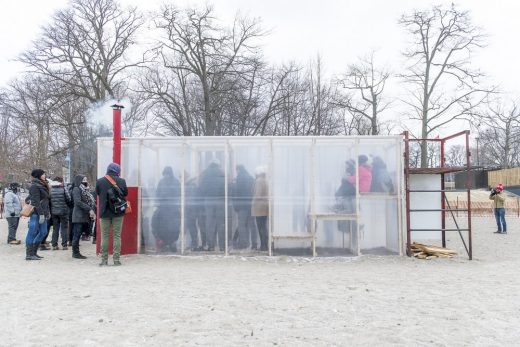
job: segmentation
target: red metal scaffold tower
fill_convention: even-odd
[[[442,246],[446,248],[446,231],[457,231],[461,239],[470,260],[472,259],[472,238],[471,215],[471,198],[470,194],[471,184],[470,175],[471,167],[469,141],[469,131],[467,130],[452,135],[445,138],[424,139],[418,138],[410,138],[407,131],[403,133],[405,142],[405,151],[404,155],[405,167],[406,211],[406,220],[407,238],[406,243],[407,255],[411,257],[412,232],[416,231],[421,232],[431,232],[440,231],[442,236]],[[433,167],[410,167],[410,142],[432,142],[440,144],[440,155],[439,166]],[[461,209],[457,207],[453,208],[448,200],[446,196],[445,177],[447,173],[466,172],[466,188],[457,190],[448,190],[451,192],[467,192],[467,208]],[[445,155],[445,145],[447,141],[460,137],[465,137],[465,149],[466,165],[457,167],[450,166],[446,166]],[[410,221],[411,214],[417,212],[441,212],[441,229],[412,227]],[[410,194],[435,193],[440,193],[441,205],[441,209],[415,209],[410,206]],[[412,175],[423,175],[426,174],[436,174],[440,175],[440,189],[410,189],[410,179]],[[467,219],[467,228],[460,227],[454,212],[465,212]],[[446,228],[446,215],[448,212],[454,222],[455,228],[450,229]],[[467,232],[467,238],[466,240],[462,232]]]

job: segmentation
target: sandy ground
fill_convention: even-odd
[[[393,256],[381,257],[371,256],[341,259],[278,258],[149,256],[139,255],[122,257],[123,266],[99,268],[93,244],[83,242],[81,251],[89,257],[85,260],[72,260],[70,250],[39,252],[46,258],[40,262],[24,260],[24,246],[0,245],[0,346],[170,346],[193,345],[230,346],[377,346],[386,345],[425,346],[511,346],[520,344],[520,262],[518,255],[520,218],[509,218],[509,235],[492,234],[495,229],[493,218],[474,218],[474,260],[469,262],[463,254],[453,259],[423,260]],[[449,247],[462,250],[456,235],[449,235]],[[6,222],[0,219],[0,239],[6,240]],[[24,237],[26,224],[22,223],[19,237]]]

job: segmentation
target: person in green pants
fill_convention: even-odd
[[[96,187],[96,194],[99,200],[99,210],[101,233],[101,261],[100,266],[104,266],[108,265],[108,247],[110,228],[112,228],[113,234],[113,257],[114,265],[118,266],[121,265],[120,259],[121,249],[121,233],[125,209],[125,198],[128,193],[126,181],[120,177],[121,170],[119,165],[111,162],[108,166],[105,176],[97,180]]]

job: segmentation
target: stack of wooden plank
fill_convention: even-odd
[[[444,258],[450,258],[457,254],[457,252],[446,248],[435,246],[430,245],[426,245],[415,242],[412,242],[411,248],[414,257],[421,259]]]

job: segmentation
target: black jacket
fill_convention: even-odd
[[[394,187],[392,179],[390,175],[387,170],[386,164],[378,157],[373,158],[372,171],[371,191],[375,192],[394,193]]]
[[[97,179],[96,186],[96,195],[98,199],[100,218],[107,218],[121,216],[115,214],[109,209],[108,202],[108,191],[113,187],[111,183],[104,177]],[[126,182],[125,180],[121,178],[114,175],[110,175],[114,180],[118,186],[121,190],[124,196],[127,196],[128,192]]]
[[[231,187],[232,193],[232,197],[233,205],[236,210],[244,209],[251,210],[252,200],[253,193],[255,180],[245,169],[240,169],[237,174],[237,176]]]
[[[180,208],[181,190],[180,183],[178,179],[173,174],[169,174],[165,175],[159,182],[157,189],[156,196],[160,205],[161,206],[175,208]]]
[[[224,173],[217,164],[211,164],[203,173],[201,179],[199,190],[201,198],[220,198],[224,197],[225,193],[225,180]]]
[[[51,186],[51,191],[50,195],[51,203],[51,214],[54,215],[64,216],[69,214],[69,205],[71,201],[71,197],[69,196],[69,192],[65,189],[63,185],[56,186]]]
[[[50,218],[50,195],[48,185],[43,183],[40,179],[33,179],[32,183],[29,190],[29,200],[31,205],[35,207],[33,214],[43,215]]]

